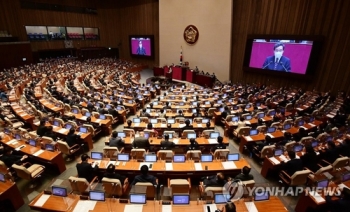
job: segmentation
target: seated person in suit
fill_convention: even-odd
[[[110,139],[109,140],[109,146],[112,147],[116,147],[119,149],[117,150],[121,150],[125,145],[125,143],[119,136],[118,138],[118,133],[117,131],[113,131],[113,132]]]
[[[40,123],[38,127],[36,132],[38,136],[43,137],[41,136],[45,136],[44,135],[47,130],[47,127],[45,126],[46,122],[47,121],[43,119],[39,121],[41,122]]]
[[[225,204],[220,211],[221,212],[236,212],[236,207],[234,203],[233,202],[229,202]]]
[[[150,114],[146,112],[146,108],[144,108],[140,114],[140,117],[150,117]]]
[[[107,168],[105,173],[104,173],[103,177],[114,179],[118,179],[120,181],[121,185],[123,185],[126,178],[125,176],[115,173],[115,165],[111,164],[109,164]]]
[[[142,132],[141,131],[139,137],[135,137],[135,138],[132,144],[133,148],[141,148],[148,149],[150,148],[150,144],[148,138],[146,138],[144,137],[144,133]]]
[[[350,207],[350,189],[346,187],[344,187],[341,193],[341,197],[339,198],[338,196],[335,200],[331,195],[330,197],[328,193],[326,196],[326,202],[328,210],[328,211],[333,212],[348,212]]]
[[[127,120],[127,124],[128,128],[131,128],[132,122],[131,120]]]
[[[184,117],[183,111],[182,110],[178,110],[178,114],[177,112],[176,117]]]
[[[256,144],[256,148],[260,153],[262,149],[266,146],[270,145],[272,143],[272,139],[268,134],[267,136],[266,134],[265,139],[264,141],[259,141],[254,144]]]
[[[286,172],[290,177],[297,171],[299,171],[303,170],[303,164],[301,159],[296,158],[296,155],[294,151],[288,151],[288,155],[290,159],[287,163],[282,162],[282,170]]]
[[[52,126],[48,126],[46,131],[44,135],[44,136],[49,137],[53,139],[55,142],[57,140],[57,136],[56,135],[53,131],[53,127]]]
[[[343,144],[341,150],[341,155],[345,156],[350,157],[350,139],[348,138],[346,138],[343,142]]]
[[[145,132],[153,132],[153,134],[156,138],[157,137],[158,133],[154,128],[153,130],[153,126],[152,123],[148,123],[147,126],[147,130],[146,128]]]
[[[92,164],[88,163],[88,159],[90,158],[87,154],[83,154],[82,156],[81,154],[81,163],[77,163],[76,166],[79,178],[84,178],[89,182],[91,182],[95,175],[95,173],[98,169],[98,165],[95,161],[95,165],[96,166],[92,167]]]
[[[190,120],[186,119],[185,121],[185,125],[182,129],[184,130],[193,129],[193,127],[194,126],[190,125]]]
[[[328,162],[332,164],[339,156],[339,149],[338,149],[333,141],[331,141],[327,143],[328,148],[325,152],[321,154],[321,157]]]
[[[75,130],[73,126],[69,131],[66,137],[66,142],[68,145],[70,147],[75,146],[73,145],[78,144],[80,146],[84,145],[83,144],[81,140],[79,135],[75,134]]]
[[[226,181],[224,176],[223,173],[220,172],[218,173],[217,174],[212,176],[208,176],[203,179],[203,184],[208,187],[209,186],[213,187],[217,187],[217,186],[221,187],[225,185],[227,181]]]
[[[86,120],[86,124],[91,125],[92,125],[95,131],[101,131],[102,127],[101,129],[101,124],[98,124],[91,121],[91,117],[87,117]]]
[[[162,150],[172,150],[175,146],[174,142],[170,141],[169,140],[169,135],[167,134],[164,135],[164,140],[161,141],[160,145]]]
[[[165,114],[164,109],[160,109],[160,112],[158,116],[160,118],[166,118],[166,112]]]
[[[281,141],[276,144],[276,146],[283,146],[288,143],[293,141],[292,136],[293,135],[289,132],[284,132],[284,136]]]
[[[317,164],[318,162],[317,154],[316,153],[312,147],[313,146],[307,146],[306,149],[306,153],[299,158],[302,160],[304,167],[305,167],[309,169],[313,172],[316,172],[319,168]]]
[[[220,149],[226,149],[226,144],[223,143],[223,137],[219,136],[217,139],[218,144],[211,149],[211,152],[215,152],[215,150]]]
[[[25,155],[22,156],[18,155],[13,155],[12,153],[12,149],[8,147],[5,147],[4,149],[4,153],[0,158],[0,160],[4,162],[7,167],[7,168],[11,168],[13,164],[17,164],[18,165],[22,164],[22,161],[26,159],[29,156]]]
[[[186,152],[190,150],[199,150],[199,145],[197,141],[193,138],[191,138],[190,141],[190,146],[189,144],[186,148]]]
[[[246,125],[244,121],[245,120],[244,117],[241,116],[240,119],[237,124],[237,129],[236,127],[235,131],[237,134],[241,128],[246,127]]]
[[[108,114],[110,114],[114,117],[118,117],[119,113],[118,112],[114,107],[112,104],[109,110],[108,108]]]
[[[140,171],[141,169],[141,175],[139,175],[135,176],[135,177],[132,183],[130,184],[132,185],[136,185],[136,183],[141,182],[149,182],[153,184],[153,185],[157,185],[157,182],[156,177],[152,176],[154,175],[149,175],[148,173],[149,169],[147,165],[142,165]]]
[[[242,173],[238,174],[234,179],[235,180],[239,180],[244,181],[253,180],[254,178],[254,177],[251,173],[250,175],[251,168],[247,167],[249,166],[244,166],[242,169]]]

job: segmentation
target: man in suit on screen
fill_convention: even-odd
[[[271,70],[287,72],[291,72],[291,68],[290,59],[284,56],[283,55],[284,50],[285,46],[283,43],[276,43],[274,46],[274,56],[268,56],[265,60],[264,64],[262,65],[262,69],[267,69]]]
[[[142,41],[139,41],[139,47],[137,49],[136,54],[139,55],[146,55],[146,51],[144,47],[142,45]]]

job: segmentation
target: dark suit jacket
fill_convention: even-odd
[[[116,147],[120,150],[121,148],[125,146],[125,142],[119,137],[113,138],[114,137],[110,138],[109,142],[109,146],[112,147]]]
[[[124,181],[126,178],[125,176],[115,173],[108,173],[106,172],[103,176],[103,177],[115,179],[119,179],[122,185],[123,185]]]
[[[157,185],[156,181],[156,177],[155,177],[152,175],[141,175],[143,174],[139,175],[135,176],[135,177],[132,183],[130,184],[133,185],[134,185],[139,182],[149,182],[153,184],[153,185]]]
[[[136,137],[133,142],[133,147],[136,148],[143,148],[148,149],[150,146],[149,140],[147,138],[143,137],[139,136],[141,137]]]
[[[90,163],[84,162],[80,162],[82,163],[77,163],[76,166],[78,173],[78,177],[81,178],[85,178],[89,183],[94,178],[95,174],[95,173],[98,169],[98,167],[96,164],[94,168],[93,168]]]
[[[146,55],[146,51],[144,47],[140,47],[142,48],[138,47],[136,53],[136,54],[141,55]]]
[[[216,149],[226,149],[226,145],[224,144],[219,144],[215,146],[210,150],[213,152],[215,152]]]
[[[333,200],[332,201],[331,196],[326,196],[326,201],[328,208],[329,211],[332,212],[348,212],[350,207],[350,202],[349,200],[341,199]]]
[[[11,155],[4,154],[0,159],[1,160],[3,161],[8,168],[11,168],[13,164],[15,164],[19,163],[21,158],[22,158],[22,156],[16,155],[9,154]]]
[[[291,68],[290,59],[284,56],[282,56],[277,64],[275,64],[275,56],[270,56],[268,57],[267,57],[263,65],[262,66],[263,69],[275,70],[278,71],[291,72]]]
[[[190,150],[199,150],[199,146],[198,142],[195,142],[193,145],[191,144],[186,147],[186,152]]]
[[[166,150],[172,150],[175,146],[174,142],[167,140],[162,140],[160,144],[161,148],[161,149]]]
[[[233,179],[238,180],[244,181],[253,180],[254,178],[252,174],[245,175],[242,173],[240,174],[239,174]]]
[[[218,181],[217,179],[217,175],[212,175],[214,176],[209,176],[209,177],[204,179],[203,182],[204,185],[207,186],[218,186],[220,187],[225,185],[226,183],[225,179],[224,181]]]
[[[68,134],[66,138],[66,141],[69,147],[71,147],[76,144],[77,144],[81,143],[79,142],[80,136],[75,134]]]
[[[299,159],[295,158],[295,159],[290,160],[286,163],[283,165],[282,169],[290,176],[292,176],[296,171],[300,171],[303,170],[303,164],[301,159]]]
[[[329,162],[329,163],[333,163],[339,156],[339,150],[336,148],[332,149],[325,150],[327,151],[322,154],[323,159]]]
[[[47,128],[46,126],[40,126],[37,128],[37,132],[36,132],[38,136],[42,136],[40,137],[44,136],[45,132],[46,132]]]
[[[311,170],[311,171],[316,172],[319,168],[317,164],[318,160],[317,156],[315,152],[311,153],[306,153],[299,158],[302,160],[304,167],[306,167]]]

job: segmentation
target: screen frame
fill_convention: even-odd
[[[131,57],[137,58],[154,59],[155,57],[154,39],[154,35],[129,35],[129,52]],[[151,54],[150,56],[144,55],[138,55],[132,54],[132,43],[131,38],[149,38],[151,43],[150,44],[151,50]]]
[[[322,50],[325,38],[322,36],[298,35],[278,35],[256,34],[247,34],[246,44],[243,63],[243,68],[244,72],[248,72],[266,75],[272,75],[282,77],[291,77],[297,79],[309,80],[309,81],[313,79],[315,75],[319,65],[319,58],[322,58],[320,54],[323,54]],[[310,54],[309,60],[306,69],[305,74],[289,73],[277,71],[270,70],[266,70],[259,68],[254,68],[249,66],[252,50],[253,43],[254,39],[265,39],[269,40],[273,39],[288,40],[308,40],[313,42],[312,48]]]

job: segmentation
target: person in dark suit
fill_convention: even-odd
[[[150,145],[148,138],[145,138],[143,132],[141,132],[139,137],[136,137],[133,142],[132,144],[133,148],[140,148],[149,149]]]
[[[42,137],[46,133],[47,129],[46,125],[45,127],[46,122],[43,118],[41,121],[40,119],[40,123],[38,127],[36,132],[38,136]]]
[[[98,169],[98,165],[95,161],[95,165],[96,166],[92,167],[92,164],[88,163],[88,159],[90,158],[87,154],[83,154],[82,156],[81,154],[81,163],[77,163],[76,166],[79,178],[84,178],[89,182],[91,182],[95,175],[95,173]]]
[[[191,138],[190,141],[190,146],[189,144],[186,148],[186,152],[192,150],[199,150],[199,145],[197,141],[193,138]]]
[[[341,147],[341,154],[344,156],[350,157],[350,139],[346,138],[343,142],[343,145]]]
[[[146,111],[145,107],[140,114],[140,117],[150,117],[150,114],[146,112]]]
[[[190,120],[186,119],[185,122],[185,126],[181,129],[186,130],[193,129],[193,127],[194,126],[190,125]]]
[[[45,131],[44,136],[49,137],[53,139],[55,142],[57,140],[57,136],[56,135],[53,131],[53,127],[52,126],[48,126],[46,132]]]
[[[331,141],[327,143],[328,148],[325,152],[321,154],[321,157],[328,162],[332,164],[339,156],[339,149],[337,148],[336,147],[335,143],[332,141]]]
[[[236,207],[234,203],[233,202],[229,202],[225,204],[220,211],[221,212],[236,212]]]
[[[319,168],[317,164],[318,160],[317,155],[313,148],[311,146],[307,146],[306,149],[306,153],[299,158],[302,160],[304,167],[308,168],[309,169],[313,172],[316,172]]]
[[[142,46],[142,42],[140,39],[139,44],[139,46],[136,51],[136,54],[139,55],[146,55],[146,51],[144,47]]]
[[[247,167],[249,166],[244,166],[242,169],[242,173],[239,174],[233,179],[238,180],[244,181],[253,180],[254,178],[254,177],[251,173],[250,175],[251,168]]]
[[[227,181],[226,181],[224,176],[223,173],[220,172],[218,173],[217,174],[212,176],[208,176],[204,178],[203,183],[206,186],[217,187],[217,186],[221,187],[225,185]]]
[[[108,110],[108,114],[110,114],[114,117],[117,117],[119,115],[118,111],[113,107],[115,106],[111,106],[110,110],[109,108]]]
[[[115,165],[111,164],[109,164],[106,170],[106,173],[104,173],[103,177],[115,179],[118,179],[122,185],[123,185],[126,178],[127,177],[116,173],[115,172]]]
[[[287,72],[291,72],[291,63],[290,59],[284,56],[283,55],[285,47],[286,46],[282,43],[276,43],[274,46],[274,56],[270,56],[265,59],[265,61],[262,66],[262,69],[267,69],[271,70]]]
[[[76,134],[75,135],[75,130],[72,126],[72,128],[70,128],[69,133],[68,133],[66,138],[66,142],[70,148],[71,147],[74,146],[76,144],[80,145],[83,143],[80,140],[80,136]]]
[[[132,185],[136,185],[136,183],[141,182],[149,182],[153,184],[153,185],[157,185],[157,182],[156,177],[152,176],[154,175],[149,175],[148,172],[149,170],[147,165],[142,165],[140,171],[141,169],[141,175],[139,175],[135,176],[135,177],[132,183],[130,184]]]
[[[11,168],[13,164],[17,164],[17,165],[21,164],[23,160],[24,160],[29,156],[25,155],[21,156],[17,155],[13,155],[12,153],[12,149],[8,147],[5,147],[4,149],[4,153],[0,158],[1,162],[2,160],[8,168]]]
[[[215,152],[215,150],[220,149],[226,149],[226,145],[224,144],[223,143],[223,137],[219,136],[217,139],[218,144],[211,149],[212,152]]]
[[[118,149],[119,150],[125,146],[125,142],[119,137],[118,138],[118,133],[119,132],[115,131],[112,133],[112,137],[109,140],[109,146],[112,147],[117,147]]]
[[[161,141],[160,145],[162,150],[172,150],[175,146],[174,142],[170,141],[169,140],[169,135],[167,134],[164,135],[164,140]]]
[[[334,200],[331,196],[327,194],[326,197],[326,202],[328,207],[328,211],[333,212],[348,212],[350,207],[350,189],[345,187],[344,187],[341,194],[341,197]]]
[[[283,164],[282,165],[282,170],[286,172],[289,176],[292,176],[296,171],[300,171],[303,170],[303,164],[301,159],[297,159],[294,151],[288,151],[288,155],[290,159],[289,161]]]

